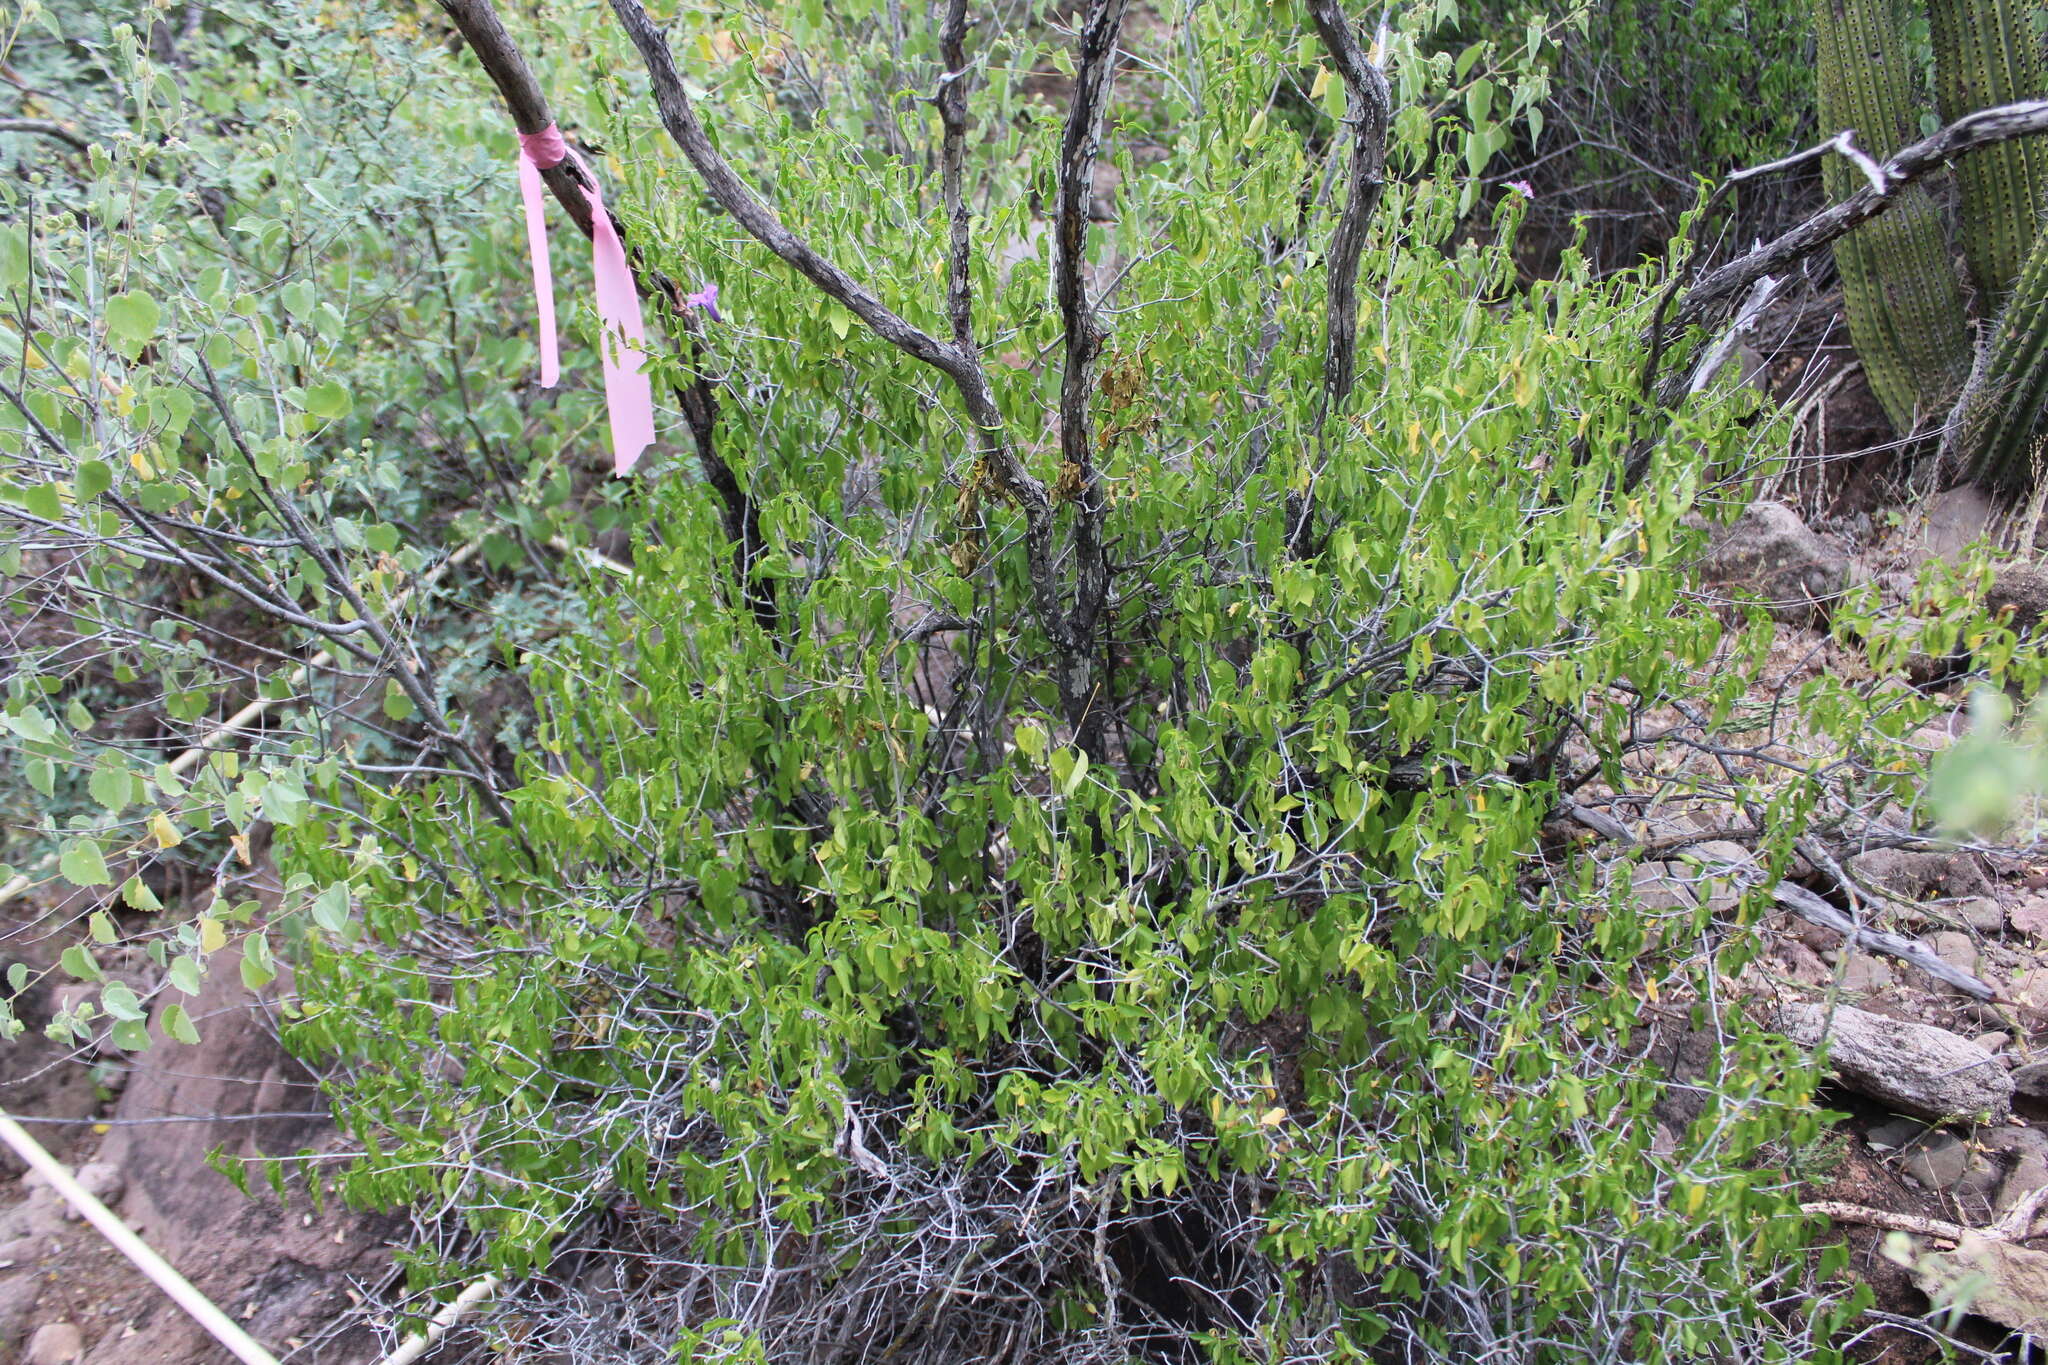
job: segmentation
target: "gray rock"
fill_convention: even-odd
[[[1997,933],[2005,927],[2005,911],[1998,901],[1990,897],[1974,896],[1951,907],[1945,907],[1946,912],[1975,931],[1988,934]]]
[[[17,1346],[27,1332],[42,1286],[38,1276],[32,1272],[21,1272],[0,1278],[0,1351]]]
[[[1733,910],[1750,881],[1762,875],[1762,870],[1751,850],[1730,841],[1708,841],[1685,850],[1685,872],[1692,882],[1695,896],[1701,897],[1713,913],[1724,914]]]
[[[1866,1135],[1866,1144],[1876,1151],[1883,1152],[1896,1151],[1911,1145],[1928,1132],[1928,1126],[1922,1119],[1899,1117],[1890,1119],[1871,1128]]]
[[[1893,1117],[1871,1127],[1865,1135],[1866,1144],[1876,1151],[1883,1152],[1895,1151],[1908,1145],[1929,1130],[1926,1122],[1917,1118],[1903,1117]]]
[[[74,1178],[84,1189],[104,1204],[111,1205],[118,1201],[125,1189],[126,1178],[119,1166],[108,1162],[96,1161],[81,1166],[74,1172]],[[83,1216],[67,1205],[63,1216],[68,1220],[79,1221]]]
[[[2048,1157],[2032,1152],[2021,1154],[2015,1158],[2012,1166],[1999,1188],[1994,1207],[1996,1212],[2002,1214],[2008,1211],[2026,1197],[2048,1186]]]
[[[1980,970],[1980,955],[1973,939],[1968,934],[1955,931],[1942,931],[1926,936],[1923,940],[1936,956],[1962,972],[1975,976]],[[1958,993],[1954,987],[1943,985],[1939,988],[1952,993]]]
[[[1999,1187],[1993,1206],[1994,1213],[2003,1214],[2021,1199],[2048,1185],[2048,1136],[2035,1129],[2015,1124],[1982,1130],[1977,1135],[1977,1145],[2003,1159],[2007,1171]]]
[[[1988,1221],[1992,1215],[2003,1183],[2008,1177],[2004,1164],[1994,1155],[1980,1151],[1968,1151],[1965,1171],[1947,1190],[1967,1219],[1972,1224]]]
[[[1860,999],[1879,994],[1890,989],[1895,983],[1895,976],[1888,964],[1875,956],[1860,952],[1853,955],[1842,975],[1842,989],[1850,996]]]
[[[2048,1009],[2048,968],[2036,967],[2017,973],[2011,982],[2013,996],[2023,1004],[2036,1009]]]
[[[1643,862],[1632,870],[1633,889],[1642,909],[1653,912],[1664,912],[1690,910],[1697,904],[1690,886],[1674,875],[1670,865],[1663,862]]]
[[[56,1193],[45,1184],[28,1189],[28,1197],[0,1212],[0,1241],[12,1241],[16,1239],[41,1239],[57,1233],[61,1229],[67,1207]]]
[[[1985,598],[1985,605],[1994,612],[2007,609],[2011,626],[2022,635],[2031,633],[2048,613],[2048,573],[2033,565],[2015,563],[2000,567]]]
[[[1999,1053],[2011,1043],[2010,1035],[2004,1032],[1995,1031],[1978,1035],[1972,1041],[1984,1050],[1995,1054]]]
[[[1848,584],[1851,567],[1848,557],[1822,540],[1786,505],[1761,501],[1750,506],[1733,525],[1715,528],[1700,565],[1704,581],[1715,586],[1749,589],[1763,596],[1774,618],[1794,624],[1809,620],[1818,608],[1838,597]]]
[[[2014,1082],[1993,1056],[1961,1036],[1930,1025],[1894,1020],[1844,1005],[1830,1013],[1820,1005],[1794,1004],[1780,1010],[1777,1027],[1790,1038],[1807,1047],[1818,1047],[1826,1033],[1828,1067],[1843,1084],[1905,1113],[1940,1118],[1988,1113],[1997,1122],[2008,1116]]]
[[[1921,555],[1947,559],[1959,558],[1974,543],[1988,538],[1996,540],[2000,509],[1997,503],[1982,491],[1969,485],[1961,485],[1928,498],[1922,507],[1920,524],[1913,528],[1908,544]]]
[[[24,1365],[69,1365],[83,1354],[83,1338],[78,1328],[69,1322],[54,1322],[38,1327],[30,1339],[23,1357]]]
[[[2048,1060],[2040,1060],[2018,1066],[2010,1073],[2016,1094],[2035,1101],[2048,1101]]]
[[[1971,1154],[1967,1144],[1947,1132],[1929,1132],[1904,1151],[1901,1164],[1905,1172],[1929,1189],[1947,1189],[1961,1181],[1970,1168]]]
[[[2037,1129],[2018,1123],[1980,1129],[1975,1136],[1979,1146],[2012,1158],[2032,1153],[2048,1160],[2048,1135]]]
[[[1900,849],[1884,848],[1857,854],[1847,860],[1846,869],[1855,879],[1902,900],[1913,901],[1921,899],[1940,886],[1947,874],[1950,860],[1949,855],[1914,852]]]

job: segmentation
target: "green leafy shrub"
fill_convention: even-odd
[[[1324,421],[1325,251],[1344,197],[1309,193],[1345,146],[1326,112],[1306,130],[1268,117],[1276,70],[1328,60],[1281,16],[1209,7],[1134,72],[1102,152],[1123,174],[1096,256],[1111,331],[1087,397],[1114,590],[1088,640],[1098,738],[1090,743],[1039,601],[1033,523],[986,453],[992,429],[1054,496],[1051,533],[1080,557],[1089,486],[1062,464],[1059,278],[1020,190],[1052,204],[1063,108],[1042,93],[1065,45],[1033,31],[981,35],[971,99],[974,327],[1000,426],[970,424],[949,393],[681,186],[607,28],[557,30],[549,52],[608,77],[585,99],[635,193],[615,197],[651,268],[722,289],[702,359],[730,398],[719,433],[762,513],[756,578],[776,585],[772,628],[738,594],[713,490],[670,476],[635,493],[630,575],[592,590],[590,630],[523,653],[539,719],[500,821],[459,781],[335,800],[290,833],[286,859],[334,909],[305,972],[296,1042],[342,1068],[335,1096],[364,1149],[341,1188],[361,1202],[431,1201],[462,1212],[423,1282],[470,1258],[532,1272],[590,1217],[673,1219],[644,1289],[694,1287],[679,1352],[692,1358],[1336,1358],[1378,1348],[1459,1360],[1543,1339],[1632,1359],[1813,1358],[1835,1310],[1819,1285],[1766,1305],[1749,1288],[1792,1267],[1803,1236],[1770,1156],[1816,1131],[1809,1080],[1769,1038],[1735,1020],[1683,1158],[1649,1161],[1660,1087],[1644,1053],[1639,962],[1651,942],[1713,926],[1660,924],[1540,840],[1561,788],[1622,761],[1639,714],[1687,695],[1720,715],[1740,681],[1713,673],[1723,629],[1652,567],[1682,553],[1701,470],[1738,463],[1745,403],[1705,398],[1652,483],[1616,496],[1637,413],[1635,344],[1655,278],[1596,279],[1581,259],[1524,295],[1511,292],[1515,202],[1489,247],[1447,244],[1468,195],[1467,131],[1397,118],[1394,155],[1442,173],[1388,186],[1367,246],[1357,399]],[[911,325],[945,333],[949,214],[917,156],[937,156],[938,119],[907,120],[908,162],[878,157],[869,88],[930,88],[936,52],[848,6],[766,30],[678,33],[720,141],[825,258],[855,264]],[[1660,975],[1682,1001],[1712,994],[1713,948]],[[788,43],[831,74],[795,111]],[[1789,839],[1814,797],[1780,794]]]
[[[1544,48],[1547,97],[1524,122],[1495,175],[1528,182],[1537,193],[1532,218],[1556,242],[1525,243],[1525,257],[1544,260],[1581,230],[1586,254],[1601,269],[1627,268],[1663,253],[1695,199],[1697,181],[1768,161],[1812,140],[1815,89],[1809,0],[1616,0],[1585,7],[1555,43]],[[1776,181],[1768,194],[1745,196],[1737,207],[1729,236],[1740,243],[1773,237],[1819,205],[1819,187],[1808,177]],[[1461,7],[1460,33],[1478,39],[1541,24],[1547,7],[1507,0]]]

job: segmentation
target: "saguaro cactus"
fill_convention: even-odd
[[[1859,227],[1836,245],[1835,260],[1843,283],[1849,331],[1873,389],[1897,430],[1910,433],[1945,414],[1963,385],[1970,357],[1965,300],[1956,278],[1940,213],[1930,196],[1916,186],[1905,193],[1888,213]],[[1876,157],[1888,156],[1916,134],[1920,110],[1906,36],[1908,0],[1817,0],[1819,110],[1825,128],[1856,130],[1863,150]],[[1824,174],[1830,198],[1844,198],[1856,188],[1858,171],[1843,160],[1831,160]],[[1988,0],[1953,0],[1959,4],[1983,4]]]
[[[2011,492],[2023,492],[2035,478],[2034,457],[2041,414],[2048,403],[2048,237],[2039,235],[1952,417],[1943,440],[1944,456],[1977,482]]]
[[[2018,493],[2034,481],[2039,426],[2048,398],[2048,234],[2043,233],[2042,212],[2048,189],[2048,144],[2026,138],[1977,152],[1959,162],[1960,238],[1988,325],[1972,374],[1950,418],[1942,442],[1944,459],[1980,483]],[[2048,92],[2048,71],[2036,25],[2044,13],[2039,0],[1929,0],[1930,31],[1934,46],[1937,101],[1944,119]]]
[[[2048,93],[2048,69],[2035,25],[2043,6],[2023,0],[1929,0],[1930,33],[1934,44],[1937,111],[1946,122],[1970,112]],[[1986,316],[2000,306],[2021,272],[2038,233],[2044,194],[2048,194],[2048,146],[2035,139],[2017,139],[1965,157],[1956,170],[1961,197],[1960,240]]]
[[[1887,214],[1854,230],[1835,247],[1850,333],[1874,391],[1900,434],[1914,434],[1940,417],[1943,466],[1987,485],[2020,492],[2033,483],[2041,419],[2048,406],[2048,233],[2042,225],[2048,198],[2048,142],[2021,139],[1970,153],[1956,167],[1961,212],[1957,232],[1984,324],[1972,364],[1970,313],[1933,198],[1915,187]],[[2048,59],[2042,47],[2044,0],[1815,0],[1820,116],[1829,130],[1853,129],[1872,156],[1887,156],[1918,132],[1917,74],[1907,34],[1917,6],[1924,2],[1933,49],[1935,94],[1943,119],[2048,93]],[[1856,189],[1858,170],[1841,158],[1825,170],[1829,195],[1838,200]]]

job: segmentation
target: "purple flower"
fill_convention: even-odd
[[[1508,190],[1515,192],[1527,199],[1535,198],[1532,186],[1525,180],[1506,181],[1504,187]]]
[[[716,283],[711,283],[698,292],[686,296],[683,300],[683,305],[686,309],[701,308],[707,312],[712,321],[722,323],[723,319],[717,304],[719,288]]]

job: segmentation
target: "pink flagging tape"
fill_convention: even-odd
[[[594,174],[580,156],[575,160],[590,185],[594,280],[601,331],[600,343],[616,474],[627,474],[654,439],[651,381],[645,372],[645,334],[639,300],[623,246],[604,204]],[[539,172],[572,156],[555,124],[535,134],[520,134],[521,151],[519,167],[540,329],[541,382],[551,388],[559,381],[559,355],[549,251]]]
[[[592,178],[593,265],[597,307],[603,327],[600,342],[617,475],[627,474],[654,438],[651,381],[645,372],[644,327],[638,296],[623,246]]]
[[[538,338],[542,387],[553,388],[559,381],[559,351],[550,258],[540,170],[559,164],[567,153],[558,129],[553,124],[538,134],[520,134],[521,153],[518,168],[532,268],[539,327]]]

